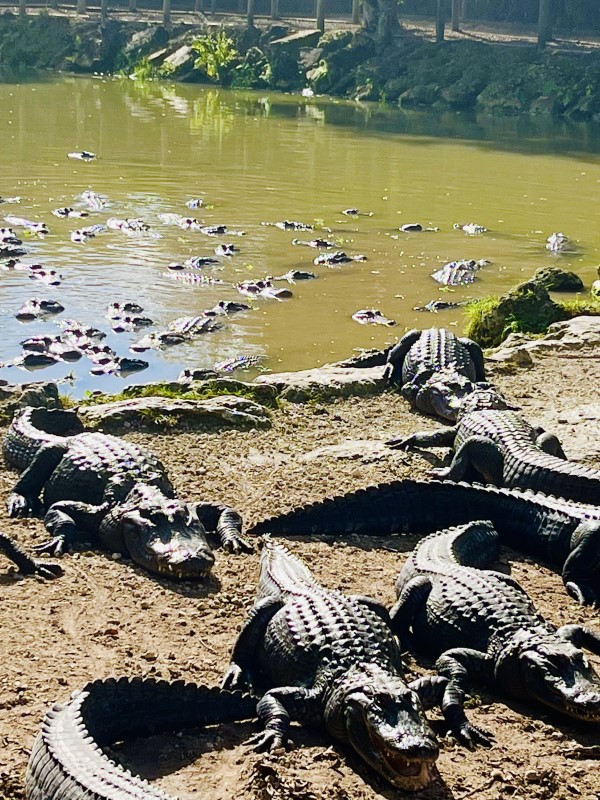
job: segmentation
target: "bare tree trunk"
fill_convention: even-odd
[[[452,0],[451,30],[454,31],[460,31],[460,15],[462,0]]]
[[[325,29],[325,4],[324,0],[316,0],[316,26],[322,33]]]
[[[446,13],[446,0],[437,0],[436,29],[436,43],[444,42]]]
[[[362,0],[360,7],[364,29],[369,32],[379,44],[385,45],[389,43],[394,37],[400,33],[400,25],[398,19],[398,6],[396,0]]]
[[[554,18],[553,0],[540,0],[539,5],[538,28],[538,46],[543,48],[552,38],[552,33]]]

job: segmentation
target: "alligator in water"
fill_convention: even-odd
[[[398,448],[443,446],[454,447],[454,454],[450,467],[432,470],[437,477],[458,481],[472,477],[495,485],[542,492],[585,503],[600,504],[600,470],[567,460],[557,437],[531,425],[519,414],[507,407],[505,400],[492,389],[475,392],[463,400],[455,426],[431,432],[418,432],[408,437],[388,442],[392,447]]]
[[[64,704],[57,703],[46,713],[41,730],[34,742],[25,777],[25,787],[27,800],[135,800],[174,800],[169,795],[110,760],[101,748],[130,739],[255,718],[258,699],[245,694],[180,681],[170,682],[148,678],[122,678],[93,681]]]
[[[114,436],[83,432],[81,423],[73,412],[27,407],[15,416],[4,442],[4,454],[8,465],[24,470],[7,503],[10,517],[25,516],[40,509],[39,496],[43,489],[43,507],[46,527],[54,537],[38,551],[58,555],[80,540],[82,531],[96,534],[102,546],[112,553],[121,552],[149,571],[180,579],[200,579],[209,574],[215,558],[206,539],[206,528],[217,532],[224,547],[233,552],[248,551],[252,549],[241,536],[241,516],[228,506],[211,503],[186,503],[177,499],[163,465],[150,451]]]
[[[589,663],[581,647],[600,655],[600,635],[585,626],[572,624],[558,629],[541,615],[522,587],[509,575],[481,568],[498,558],[500,547],[498,534],[490,523],[479,521],[430,535],[418,545],[405,563],[396,585],[398,601],[391,612],[392,626],[404,642],[409,635],[416,648],[439,657],[436,666],[439,672],[450,679],[449,693],[455,702],[462,703],[471,678],[497,684],[507,695],[528,700],[532,699],[577,719],[596,723],[600,722],[600,677]]]
[[[223,683],[224,688],[252,688],[265,691],[256,709],[265,729],[249,741],[259,749],[277,749],[287,744],[291,717],[324,726],[333,737],[349,745],[387,781],[396,787],[411,791],[421,789],[430,782],[439,750],[437,741],[425,717],[424,709],[441,703],[448,726],[464,744],[487,743],[485,735],[468,722],[460,704],[446,704],[447,679],[424,677],[406,685],[398,640],[391,631],[388,612],[373,599],[346,595],[320,586],[307,567],[284,547],[267,539],[262,553],[258,596],[249,620],[241,632],[234,649],[232,661]]]
[[[445,328],[431,328],[423,331],[411,330],[388,352],[386,374],[389,383],[401,387],[402,394],[408,399],[412,406],[425,413],[454,421],[462,399],[476,388],[477,383],[485,381],[484,355],[478,344],[467,338],[459,338]]]
[[[498,532],[504,544],[560,567],[567,590],[578,602],[592,604],[600,600],[600,506],[577,504],[542,494],[448,481],[425,481],[403,480],[373,486],[342,496],[327,499],[260,522],[248,532],[254,534],[293,535],[310,533],[384,535],[395,533],[426,533],[478,519],[490,520]]]

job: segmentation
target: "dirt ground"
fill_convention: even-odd
[[[63,557],[64,576],[49,584],[35,578],[24,579],[0,564],[0,799],[23,799],[23,777],[30,749],[46,708],[96,677],[147,675],[217,684],[225,670],[235,638],[254,599],[258,560],[256,555],[230,556],[219,551],[212,579],[206,585],[178,584],[153,578],[124,559],[115,560],[107,553],[82,551]],[[163,458],[182,498],[224,500],[240,510],[248,524],[301,503],[397,477],[425,477],[430,465],[421,455],[382,451],[379,443],[392,435],[430,427],[437,423],[411,412],[402,397],[387,394],[378,398],[345,400],[329,405],[288,406],[274,414],[273,430],[266,432],[208,434],[130,435],[135,441],[148,445]],[[331,741],[323,732],[293,728],[294,750],[278,756],[256,754],[242,745],[255,727],[251,723],[196,733],[159,737],[118,746],[111,753],[125,765],[180,798],[260,800],[365,800],[400,797],[355,757]],[[517,798],[597,800],[600,795],[600,731],[597,726],[576,725],[545,710],[483,689],[470,703],[470,720],[494,734],[493,748],[469,752],[444,737],[436,781],[422,794],[423,800]],[[599,418],[586,421],[585,404],[600,404],[600,353],[583,356],[536,356],[535,368],[493,377],[505,394],[522,404],[524,415],[558,433],[569,456],[600,468]],[[324,585],[351,593],[367,593],[391,605],[395,578],[415,539],[352,537],[332,543],[312,537],[288,540],[290,549],[303,557]],[[580,608],[565,594],[559,575],[507,549],[503,556],[543,612],[556,624],[587,622],[600,629],[599,612]],[[47,538],[40,520],[9,520],[4,512],[3,529],[28,548]],[[2,508],[16,477],[5,470],[0,473]],[[362,440],[353,457],[340,457],[339,444]],[[419,674],[432,666],[420,659],[411,659],[409,669]]]

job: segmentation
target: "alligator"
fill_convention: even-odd
[[[393,786],[413,792],[429,784],[440,749],[423,711],[440,703],[449,727],[464,745],[487,744],[487,736],[468,722],[460,703],[446,703],[447,678],[422,677],[407,685],[398,641],[391,631],[387,609],[369,598],[346,595],[320,586],[306,566],[283,546],[266,539],[262,552],[258,595],[250,616],[235,645],[231,663],[223,682],[223,688],[259,690],[262,695],[256,711],[265,728],[248,741],[258,750],[275,750],[287,745],[291,717],[325,727],[334,738],[348,745]]]
[[[477,261],[471,259],[469,260],[457,260],[446,263],[443,267],[430,275],[434,280],[446,286],[468,285],[475,281],[477,271],[490,262],[484,259]]]
[[[186,503],[177,499],[164,467],[155,455],[144,448],[116,437],[98,433],[81,432],[82,426],[74,412],[27,407],[15,415],[4,442],[4,455],[8,465],[24,470],[7,503],[10,517],[20,517],[43,510],[45,526],[54,538],[37,548],[37,552],[58,555],[81,539],[83,531],[96,535],[101,545],[110,551],[123,553],[148,570],[170,578],[199,579],[207,576],[214,562],[214,555],[206,539],[206,529],[217,532],[225,549],[233,552],[252,551],[251,547],[241,536],[241,516],[228,506],[212,503]],[[43,505],[38,499],[43,488]]]
[[[498,532],[504,544],[561,568],[563,580],[570,595],[583,604],[593,604],[600,600],[600,506],[584,505],[538,493],[448,481],[431,480],[427,481],[398,480],[368,487],[342,496],[326,499],[259,522],[248,532],[252,534],[294,535],[311,533],[383,535],[398,533],[422,534],[479,519],[490,520]]]
[[[389,384],[401,387],[402,394],[408,399],[412,406],[423,412],[454,421],[462,399],[476,388],[477,383],[485,382],[484,354],[478,344],[468,338],[458,337],[445,328],[431,328],[423,331],[412,330],[405,334],[387,354],[386,379]]]
[[[0,553],[12,561],[23,575],[36,575],[48,579],[52,579],[61,575],[62,571],[60,565],[42,561],[30,557],[12,538],[5,534],[0,533]]]
[[[26,800],[104,800],[172,800],[170,796],[112,761],[101,749],[124,740],[255,718],[258,699],[249,695],[181,681],[170,682],[151,678],[111,678],[91,682],[64,704],[56,703],[46,714],[40,731],[33,745],[25,776]]]
[[[456,702],[462,703],[472,677],[498,686],[509,696],[535,701],[576,719],[596,723],[600,722],[600,677],[588,662],[582,647],[600,655],[600,635],[586,626],[569,624],[558,629],[541,615],[526,592],[515,579],[506,574],[482,568],[499,557],[500,543],[498,533],[489,521],[476,521],[427,536],[415,549],[405,563],[396,585],[398,601],[390,613],[393,628],[403,641],[411,640],[415,647],[437,658],[436,669],[450,681],[449,695]]]
[[[437,477],[458,481],[472,478],[500,486],[538,491],[585,503],[600,504],[600,470],[567,460],[558,438],[540,428],[536,428],[508,406],[502,397],[492,389],[475,392],[463,400],[457,416],[457,425],[431,432],[418,432],[403,439],[390,440],[389,445],[394,448],[441,446],[455,447],[451,466],[432,470]]]

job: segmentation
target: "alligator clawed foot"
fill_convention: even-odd
[[[34,574],[38,575],[48,580],[54,579],[63,575],[63,570],[61,565],[50,562],[45,562],[34,559],[34,563],[35,569]]]
[[[65,543],[63,536],[57,536],[52,539],[44,543],[33,548],[34,552],[41,555],[50,555],[56,557],[63,555]]]
[[[266,729],[265,730],[255,734],[248,739],[244,744],[258,752],[271,752],[283,749],[287,750],[289,747],[288,739],[278,731]]]
[[[228,552],[237,555],[243,553],[254,553],[254,548],[252,544],[241,536],[238,536],[223,544],[223,548]]]
[[[34,516],[39,512],[41,505],[38,499],[24,496],[17,493],[12,493],[9,497],[7,504],[9,517],[21,517]]]
[[[456,737],[461,744],[470,750],[474,750],[477,745],[485,747],[491,747],[493,743],[493,739],[492,735],[470,723],[466,722],[456,731]]]
[[[238,689],[246,688],[246,684],[243,678],[243,673],[242,668],[233,662],[228,668],[221,684],[221,688],[227,690],[232,691]]]
[[[595,606],[597,609],[600,604],[600,599],[596,591],[590,587],[584,584],[578,584],[572,581],[568,581],[565,585],[568,594],[577,602],[581,605]]]
[[[392,449],[407,449],[410,445],[410,438],[403,437],[401,438],[396,438],[390,439],[384,442],[385,446],[386,446]]]

